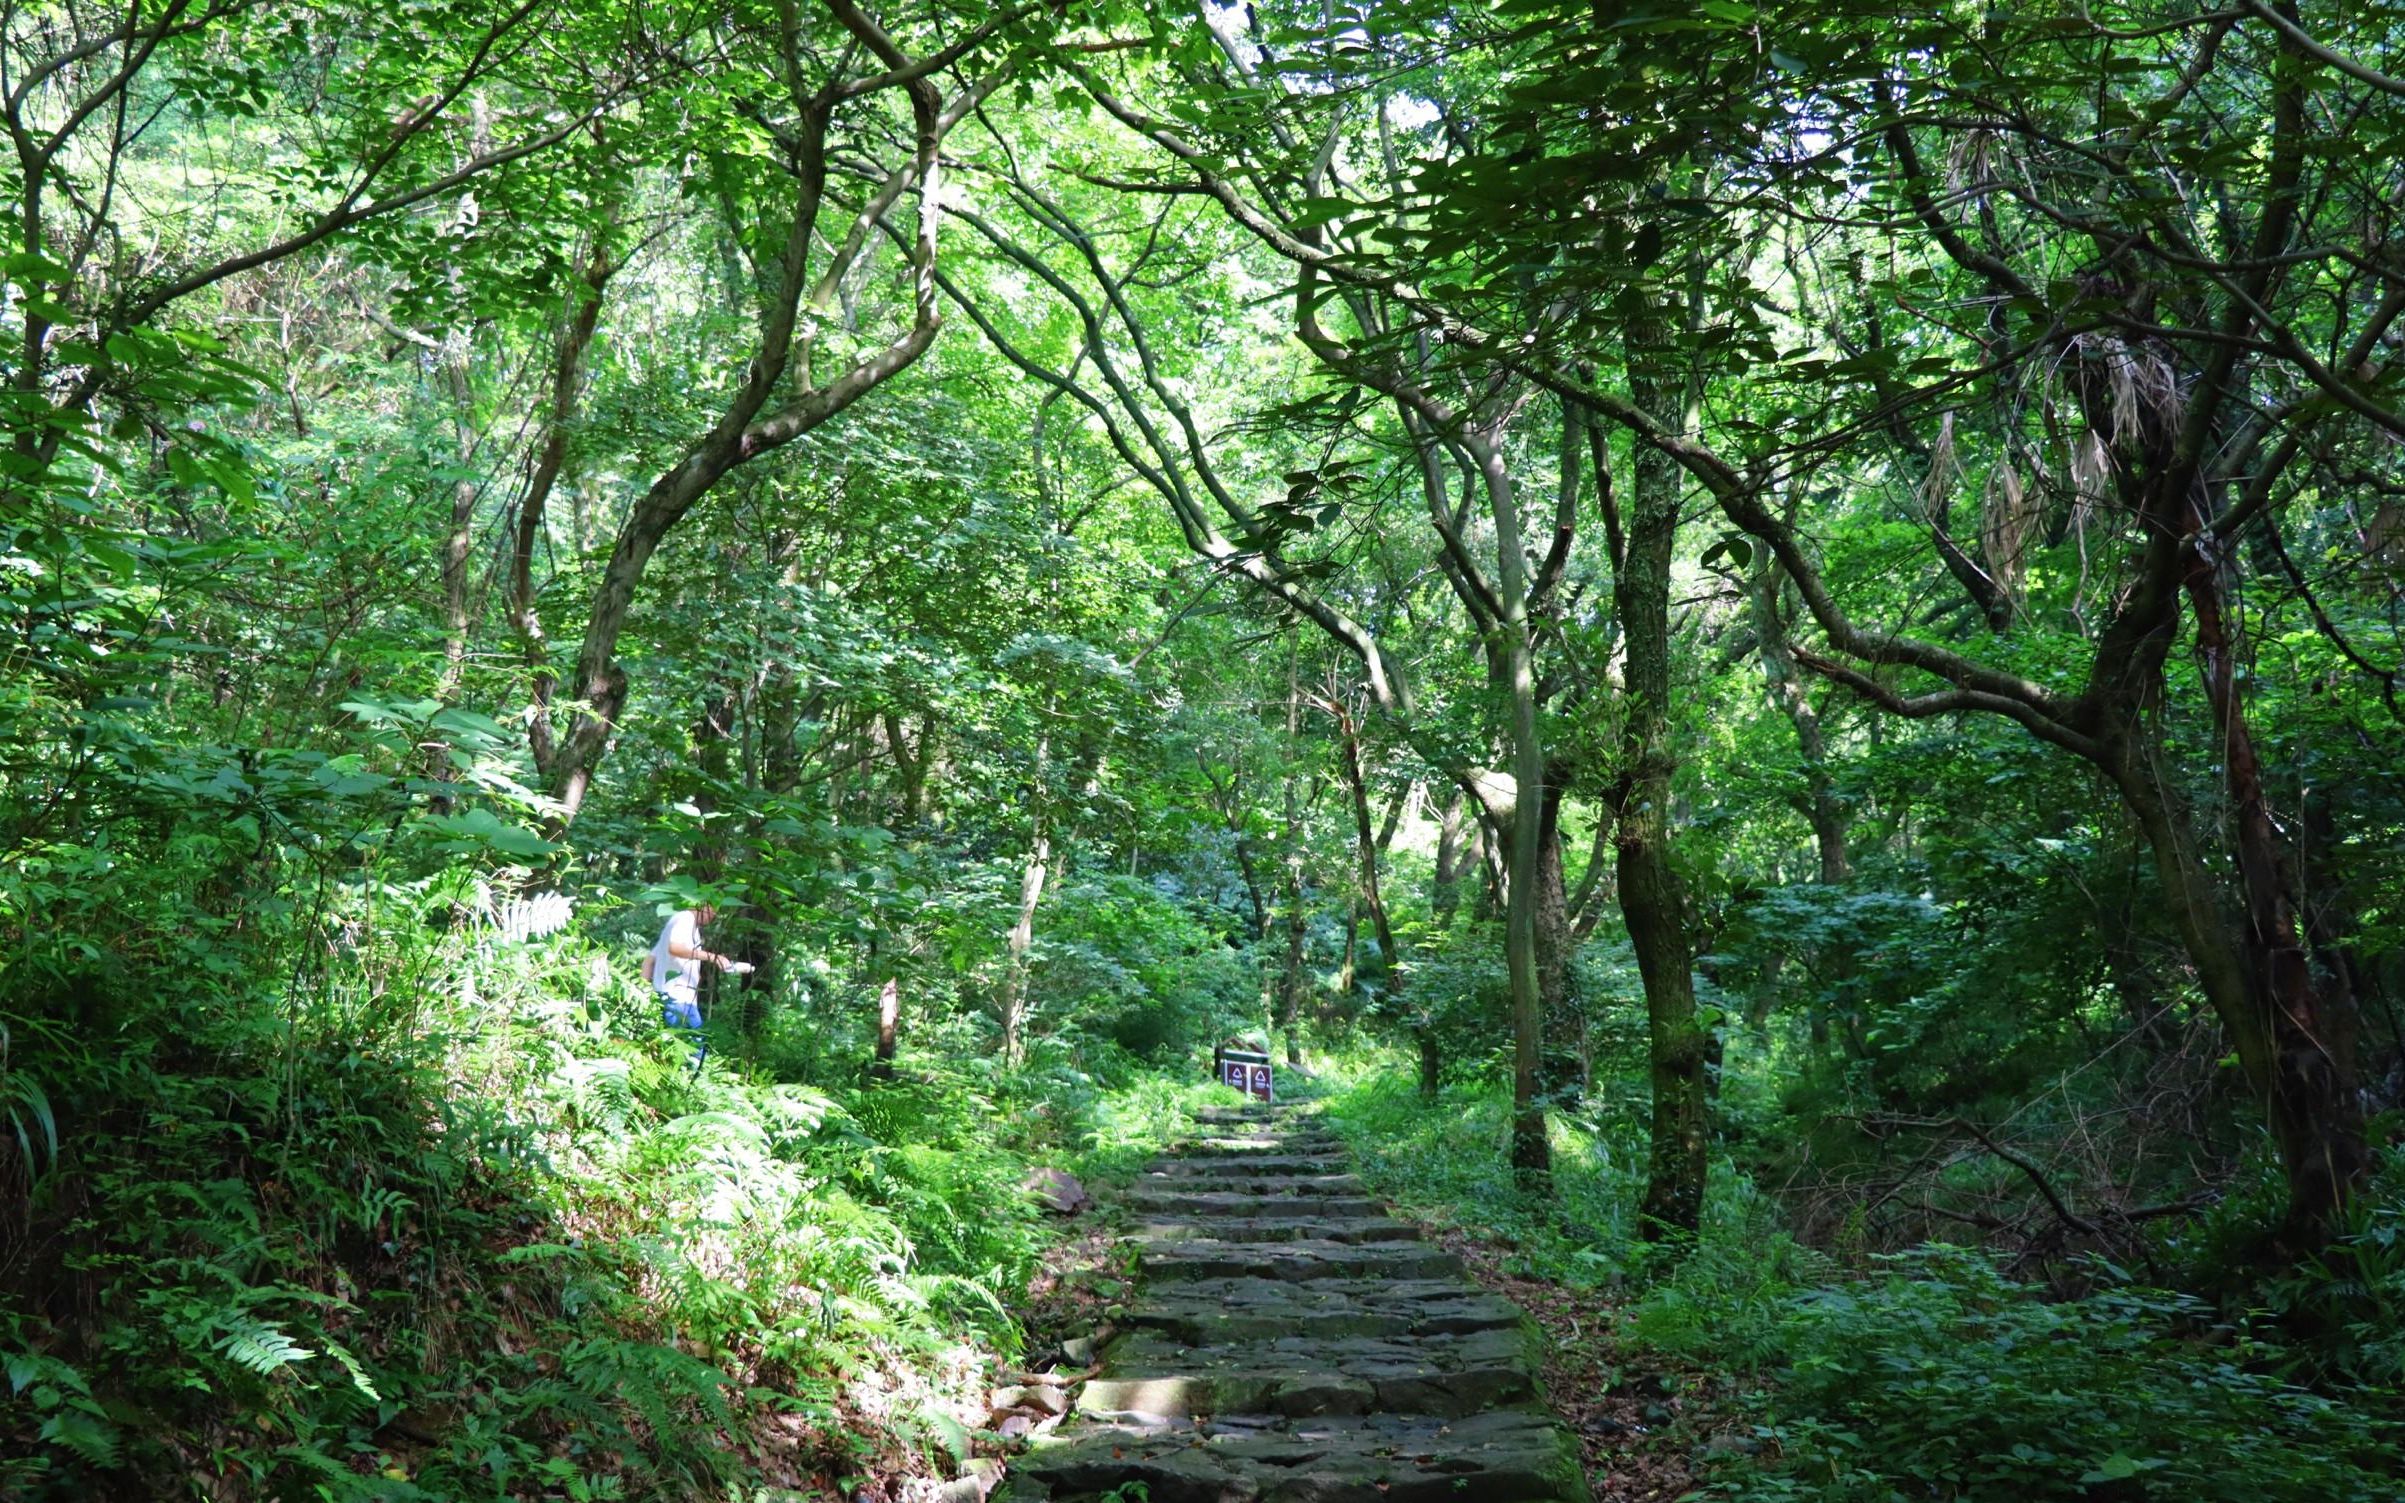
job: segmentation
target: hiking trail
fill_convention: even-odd
[[[1068,1422],[1013,1464],[1000,1503],[1093,1503],[1113,1497],[1179,1503],[1587,1503],[1574,1437],[1545,1406],[1538,1384],[1537,1328],[1516,1305],[1470,1284],[1456,1255],[1427,1243],[1413,1224],[1392,1218],[1349,1171],[1345,1149],[1304,1107],[1207,1110],[1198,1117],[1206,1134],[1161,1160],[1117,1198],[1131,1215],[1139,1285]]]

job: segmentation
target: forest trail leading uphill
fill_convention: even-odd
[[[1304,1111],[1273,1109],[1205,1114],[1205,1126],[1230,1135],[1202,1138],[1156,1164],[1124,1197],[1134,1217],[1141,1285],[1123,1333],[1102,1354],[1102,1370],[1083,1386],[1072,1422],[1018,1464],[1000,1496],[1007,1503],[1086,1503],[1139,1483],[1149,1503],[1585,1503],[1576,1445],[1537,1391],[1536,1329],[1515,1305],[1470,1286],[1456,1257],[1423,1241],[1413,1225],[1389,1218],[1348,1171],[1343,1148]]]

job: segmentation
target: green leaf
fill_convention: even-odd
[[[2167,1458],[2135,1459],[2122,1452],[2115,1452],[2095,1467],[2082,1475],[2079,1480],[2084,1485],[2125,1480],[2169,1464]]]
[[[58,282],[66,280],[70,275],[69,269],[63,264],[43,254],[21,251],[8,254],[0,264],[0,270],[4,270],[8,279],[21,285],[28,285],[33,282]]]

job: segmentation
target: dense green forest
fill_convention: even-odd
[[[0,1361],[0,1499],[933,1499],[966,1460],[1011,1453],[984,1395],[1060,1342],[1063,1301],[1109,1297],[1111,1262],[1026,1192],[1038,1168],[1108,1186],[1192,1126],[1219,1042],[1255,1039],[1349,1141],[1383,1196],[1483,1247],[1499,1277],[1556,1301],[1599,1395],[1628,1397],[1591,1485],[1610,1498],[2375,1500],[2405,1486],[2405,16],[2375,0],[1685,0],[1028,0],[0,0]],[[669,913],[712,906],[700,1060],[638,968]]]

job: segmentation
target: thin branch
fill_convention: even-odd
[[[2241,0],[2244,9],[2276,30],[2302,53],[2380,91],[2405,98],[2405,81],[2377,71],[2329,48],[2317,41],[2299,25],[2260,0]]]

